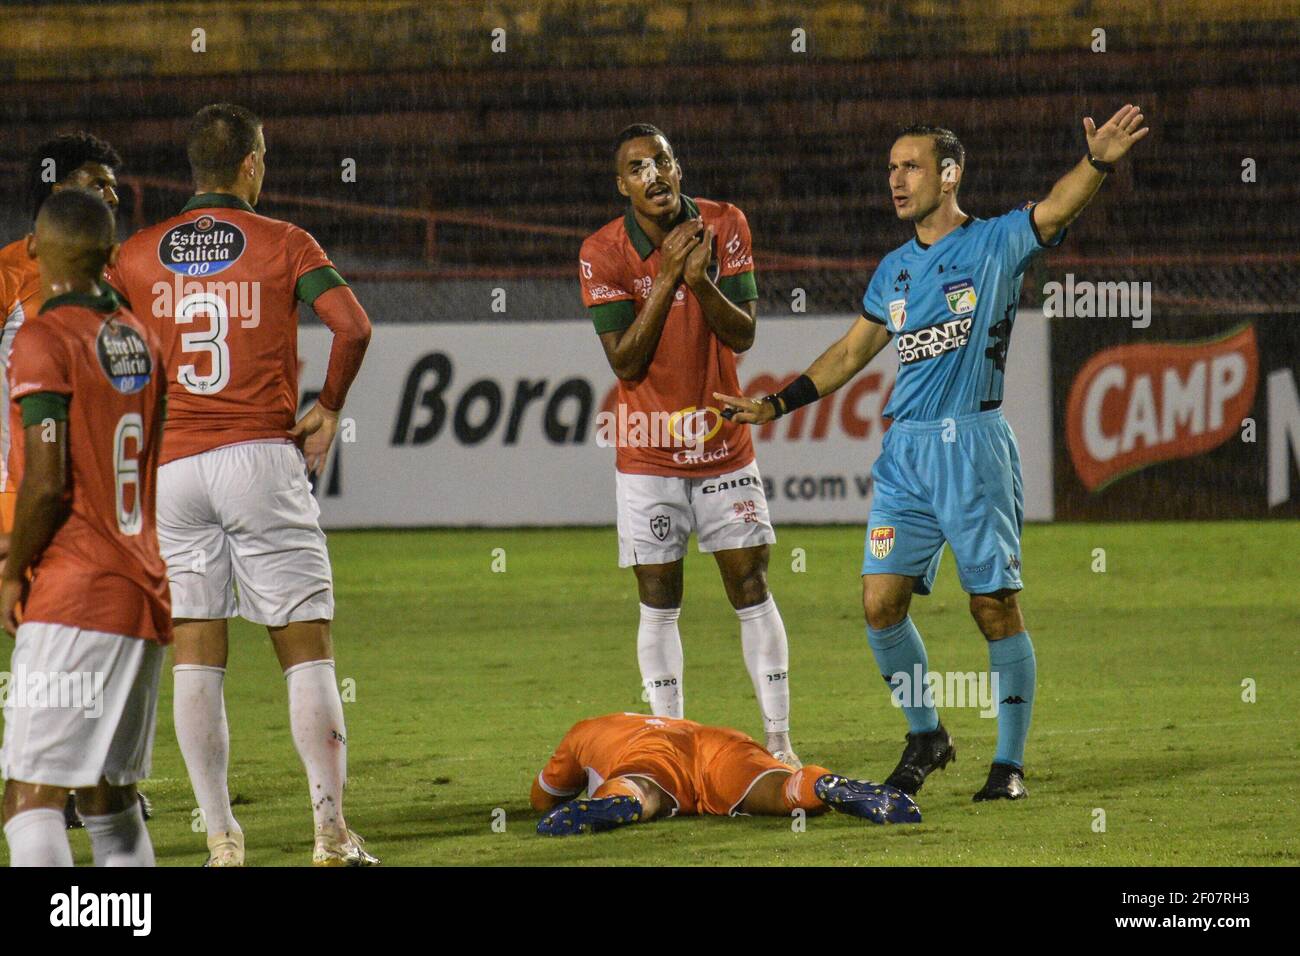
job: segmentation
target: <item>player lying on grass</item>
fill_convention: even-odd
[[[777,760],[754,740],[739,731],[685,720],[631,713],[617,713],[580,721],[571,728],[533,783],[530,801],[534,809],[546,813],[537,828],[541,835],[562,835],[598,832],[666,815],[763,815],[786,816],[799,809],[813,814],[833,809],[879,823],[921,822],[920,810],[911,798],[896,789],[837,775],[823,767],[807,765],[795,770]],[[574,800],[586,788],[589,797]]]

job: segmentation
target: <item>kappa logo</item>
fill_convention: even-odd
[[[1012,695],[1002,700],[1001,703],[1011,705],[1024,704],[1028,702],[1018,695]]]
[[[977,304],[977,295],[970,279],[964,279],[942,285],[943,291],[949,311],[955,315],[965,315],[974,311]]]
[[[660,514],[651,517],[650,522],[650,529],[655,536],[660,541],[665,541],[670,530],[671,520],[669,516]]]
[[[891,526],[885,526],[871,529],[869,535],[869,544],[871,553],[877,560],[882,560],[890,554],[894,546],[895,540],[895,528]]]
[[[909,272],[905,269],[904,269],[899,272],[895,280],[895,283],[900,284],[906,282],[910,282],[911,277]]]

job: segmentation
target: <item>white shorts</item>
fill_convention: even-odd
[[[238,615],[255,623],[277,628],[298,621],[329,620],[333,617],[332,577],[325,537],[318,523],[319,507],[310,489],[303,456],[295,445],[275,442],[249,442],[219,448],[167,463],[158,469],[157,528],[160,549],[168,568],[173,618],[222,619]]]
[[[674,562],[684,557],[690,533],[697,532],[699,551],[712,552],[770,544],[775,541],[762,480],[755,461],[745,467],[725,474],[706,478],[669,477],[616,472],[617,518],[620,567]]]
[[[4,689],[4,733],[0,756],[0,772],[6,779],[69,788],[94,787],[103,779],[113,786],[131,785],[149,776],[161,669],[166,651],[160,645],[146,640],[55,624],[35,622],[20,625],[11,661],[9,680]]]

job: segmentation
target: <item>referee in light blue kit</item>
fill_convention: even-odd
[[[1148,132],[1138,107],[1126,105],[1098,129],[1090,117],[1083,120],[1089,153],[1044,198],[987,221],[964,214],[957,203],[966,154],[957,137],[947,129],[916,125],[903,130],[891,148],[888,168],[891,197],[898,217],[915,225],[915,238],[883,257],[863,297],[863,314],[849,331],[782,392],[759,399],[717,395],[735,421],[761,425],[833,392],[853,377],[894,337],[900,369],[885,415],[893,421],[873,470],[874,491],[863,564],[863,597],[869,644],[891,691],[929,668],[923,641],[908,612],[912,593],[929,594],[945,541],[951,546],[974,620],[989,644],[990,672],[998,678],[997,747],[986,785],[974,795],[975,801],[1024,798],[1023,757],[1035,692],[1037,662],[1019,606],[1023,498],[1019,454],[1014,436],[1000,409],[1008,347],[1025,268],[1041,249],[1060,244],[1066,228],[1086,206],[1119,160]],[[887,783],[914,795],[930,773],[955,758],[955,745],[933,706],[924,706],[923,685],[902,696],[909,728],[906,747]]]

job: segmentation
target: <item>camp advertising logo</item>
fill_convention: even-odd
[[[159,242],[158,253],[160,263],[173,272],[181,275],[195,277],[214,275],[233,265],[246,249],[246,238],[238,226],[204,214],[194,220],[181,223],[168,230]]]
[[[1078,477],[1088,490],[1095,491],[1129,473],[1160,462],[1196,456],[1216,448],[1234,435],[1252,406],[1256,389],[1259,362],[1255,326],[1248,324],[1218,338],[1204,341],[1124,345],[1106,349],[1092,356],[1073,378],[1066,405],[1066,443]]]
[[[100,366],[114,388],[121,394],[134,394],[144,388],[149,382],[153,369],[153,360],[148,347],[139,332],[125,323],[110,320],[105,322],[101,328],[96,341],[96,349]]]

